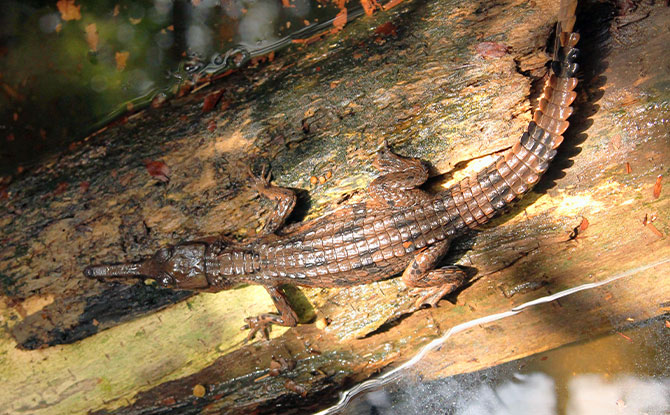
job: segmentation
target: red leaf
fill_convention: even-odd
[[[160,181],[165,183],[169,182],[170,169],[165,163],[160,161],[144,160],[145,167],[150,175]]]
[[[499,58],[505,55],[508,50],[507,46],[500,43],[494,42],[480,42],[475,48],[476,53],[486,58]]]
[[[212,121],[209,121],[207,129],[211,132],[215,130],[217,125],[215,120],[210,120]]]
[[[80,183],[79,188],[82,193],[83,193],[87,192],[90,186],[90,182],[86,181],[84,181]]]
[[[208,112],[212,110],[216,105],[222,97],[223,92],[224,91],[220,90],[212,93],[206,96],[204,100],[203,105],[202,112]]]
[[[375,29],[374,33],[379,35],[388,36],[393,36],[393,37],[397,36],[397,28],[394,24],[390,22],[386,22]]]
[[[53,194],[55,195],[59,195],[65,192],[68,186],[68,183],[66,182],[60,182],[55,189]]]

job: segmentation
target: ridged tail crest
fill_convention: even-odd
[[[545,83],[542,95],[526,131],[518,142],[495,162],[474,176],[467,177],[446,191],[445,204],[454,205],[465,225],[472,227],[485,223],[493,217],[505,206],[518,197],[530,190],[548,168],[549,164],[556,154],[556,150],[563,140],[563,134],[569,125],[568,118],[572,113],[572,104],[576,97],[575,87],[578,81],[574,76],[579,67],[575,62],[579,51],[575,48],[580,35],[572,31],[575,21],[576,0],[562,0],[559,11],[556,36],[556,44],[549,77]]]

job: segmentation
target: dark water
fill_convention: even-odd
[[[340,10],[335,3],[312,0],[271,0],[127,1],[107,0],[92,2],[76,0],[24,1],[5,0],[0,3],[0,175],[14,173],[36,163],[40,154],[64,148],[117,118],[175,94],[183,83],[191,82],[237,68],[332,26],[333,19]],[[356,2],[347,12],[348,21],[363,13],[360,5]]]

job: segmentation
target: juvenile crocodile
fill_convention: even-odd
[[[322,217],[282,229],[285,220],[295,206],[296,198],[293,191],[270,185],[270,175],[264,172],[254,181],[260,194],[277,202],[277,212],[269,219],[262,236],[242,242],[220,239],[188,242],[160,249],[152,256],[138,263],[90,266],[83,272],[89,278],[154,278],[163,286],[181,289],[214,292],[229,289],[243,283],[258,284],[265,286],[280,314],[270,313],[244,319],[251,339],[259,330],[266,336],[269,325],[296,326],[298,319],[280,286],[286,284],[313,287],[338,287],[370,283],[401,273],[406,286],[425,289],[414,306],[436,305],[440,299],[460,286],[466,279],[465,273],[454,265],[435,268],[448,249],[452,239],[465,230],[486,223],[511,202],[528,191],[547,169],[563,139],[575,97],[577,44],[579,36],[574,30],[576,0],[564,0],[560,8],[551,74],[545,84],[542,96],[525,133],[505,154],[475,176],[466,178],[445,190],[432,194],[418,188],[428,177],[428,169],[417,159],[400,157],[384,146],[373,164],[382,174],[368,186],[369,201],[348,206]]]

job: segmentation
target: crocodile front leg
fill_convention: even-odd
[[[246,323],[242,328],[242,330],[250,329],[249,333],[247,337],[247,342],[255,337],[256,333],[260,331],[264,338],[268,341],[271,325],[274,324],[289,327],[293,327],[297,325],[298,319],[297,315],[289,303],[282,289],[278,286],[265,286],[266,289],[270,295],[276,307],[280,314],[269,313],[263,314],[253,317],[244,318]]]
[[[260,175],[255,177],[249,168],[249,174],[252,178],[256,189],[260,196],[277,203],[276,209],[267,222],[263,229],[262,234],[266,235],[273,234],[281,228],[295,207],[296,201],[296,195],[291,189],[275,186],[270,183],[271,172],[264,166]],[[265,286],[272,299],[279,314],[267,313],[245,318],[245,324],[241,330],[250,329],[247,340],[252,340],[259,331],[267,341],[270,329],[273,324],[289,327],[297,326],[298,318],[287,299],[282,289],[277,286]]]
[[[466,274],[456,266],[447,266],[436,269],[433,269],[439,262],[449,249],[450,241],[445,240],[431,246],[417,254],[405,270],[402,276],[403,281],[408,287],[427,288],[424,293],[416,302],[414,307],[417,309],[424,305],[428,305],[433,307],[446,295],[452,292],[461,286],[466,281]]]
[[[402,157],[395,154],[390,150],[385,142],[373,164],[383,174],[371,182],[368,188],[368,194],[373,199],[373,203],[384,208],[408,207],[416,205],[429,203],[432,199],[431,195],[424,191],[416,188],[424,183],[428,177],[428,170],[420,159]]]
[[[260,176],[254,176],[250,169],[248,172],[254,181],[255,187],[260,196],[273,201],[277,203],[276,211],[271,215],[263,230],[263,234],[270,234],[274,233],[282,227],[294,208],[296,203],[296,195],[291,189],[274,186],[270,182],[271,176],[271,172],[264,166]]]

